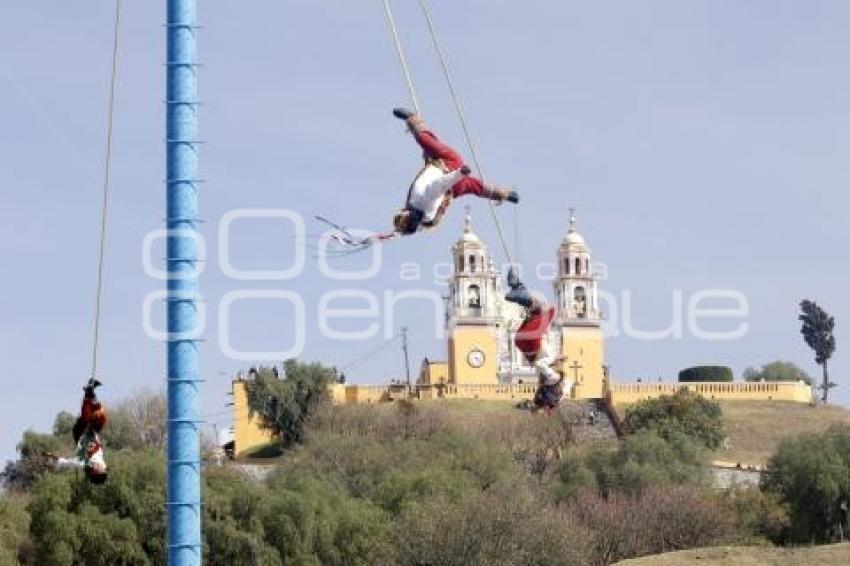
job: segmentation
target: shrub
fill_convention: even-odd
[[[787,510],[774,493],[764,492],[755,487],[734,487],[724,491],[722,495],[726,504],[735,516],[740,532],[748,535],[750,540],[744,541],[748,544],[762,544],[767,541],[779,544],[785,542],[784,536],[790,524]]]
[[[811,386],[812,381],[811,377],[803,370],[791,362],[777,360],[763,365],[758,369],[751,367],[747,368],[743,374],[744,381],[754,382],[763,381],[773,382],[778,381],[789,381],[791,382],[802,381]]]
[[[369,502],[353,498],[326,482],[311,478],[277,475],[269,484],[268,507],[262,518],[266,539],[276,549],[284,564],[349,565],[394,564],[396,550],[392,540],[392,531],[387,514]]]
[[[731,368],[724,366],[695,366],[681,370],[678,375],[679,382],[729,382],[733,381],[733,374]]]
[[[637,494],[654,485],[677,484],[703,484],[707,482],[706,454],[702,447],[687,436],[680,434],[671,434],[667,440],[650,431],[642,431],[626,437],[616,450],[593,450],[588,454],[587,465],[594,473],[599,491],[604,495],[618,492],[623,493]]]
[[[725,435],[723,430],[722,411],[718,403],[686,390],[681,390],[673,395],[667,395],[639,402],[627,409],[624,421],[624,430],[630,435],[642,430],[652,430],[664,439],[676,434],[684,434],[710,449],[719,447]]]
[[[570,512],[592,533],[595,564],[609,564],[627,558],[691,548],[722,544],[736,541],[735,524],[732,516],[716,499],[705,495],[694,486],[655,486],[645,489],[638,497],[614,493],[606,499],[586,491],[569,505]]]
[[[531,564],[542,565],[589,564],[591,559],[589,533],[564,512],[537,499],[529,492],[525,484],[501,485],[496,488],[482,492],[468,492],[458,498],[430,498],[406,508],[396,524],[396,535],[399,545],[399,563],[409,565],[438,564],[448,566],[474,564],[500,565]]]
[[[850,519],[850,431],[849,425],[834,425],[824,432],[803,434],[783,441],[768,462],[762,481],[762,489],[776,495],[788,506],[790,521],[787,536],[790,541],[803,543],[816,542],[833,542],[841,539]]]

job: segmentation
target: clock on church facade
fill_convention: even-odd
[[[485,246],[473,230],[471,216],[467,213],[463,233],[452,249],[454,271],[450,281],[446,307],[448,342],[448,383],[461,384],[537,383],[537,376],[513,344],[515,332],[522,320],[523,313],[521,308],[504,300],[504,292],[499,273]],[[556,250],[558,269],[553,282],[555,298],[545,297],[556,305],[557,317],[547,338],[552,354],[566,356],[563,369],[576,384],[571,395],[576,398],[598,398],[603,395],[604,363],[604,342],[598,298],[597,278],[592,270],[590,249],[575,227],[575,216],[571,214],[567,234]],[[535,289],[531,277],[527,277],[530,288]]]

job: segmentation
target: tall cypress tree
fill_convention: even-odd
[[[806,299],[800,302],[801,314],[797,317],[802,323],[801,332],[807,345],[815,352],[815,362],[823,367],[823,382],[819,387],[822,391],[822,399],[824,403],[828,402],[828,391],[837,385],[829,381],[828,372],[828,361],[836,349],[836,341],[833,333],[834,327],[834,317],[831,316],[814,302]]]

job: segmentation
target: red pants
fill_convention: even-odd
[[[420,130],[413,133],[414,137],[422,149],[426,160],[442,160],[449,171],[453,171],[463,166],[464,162],[459,153],[450,146],[440,141],[431,130]],[[462,196],[470,194],[481,197],[485,195],[485,185],[479,178],[467,175],[452,186],[452,196],[456,198]]]

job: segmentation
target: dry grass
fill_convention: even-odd
[[[728,437],[728,449],[719,449],[714,455],[715,459],[746,464],[764,464],[783,438],[805,432],[819,432],[836,423],[850,424],[850,409],[837,406],[810,406],[798,403],[759,401],[721,401],[725,427]],[[514,403],[508,401],[442,400],[417,403],[428,417],[418,425],[434,426],[438,423],[452,427],[458,427],[468,432],[509,445],[522,442],[528,428],[537,428],[539,419],[529,419],[528,413],[514,408]],[[383,428],[382,417],[388,418],[399,410],[394,403],[338,408],[343,421],[359,416],[360,426],[370,423],[377,430]],[[617,407],[621,414],[625,414],[625,407]]]
[[[850,564],[850,543],[790,549],[771,547],[722,547],[681,551],[627,560],[617,563],[621,566],[683,566],[697,564],[709,566],[798,566],[803,565],[836,566]]]
[[[833,424],[840,423],[850,424],[850,410],[836,406],[821,406],[813,407],[799,403],[759,401],[726,401],[721,403],[724,419],[724,424],[729,441],[727,450],[719,449],[714,456],[721,460],[751,464],[764,464],[783,438],[806,432],[821,432]]]

